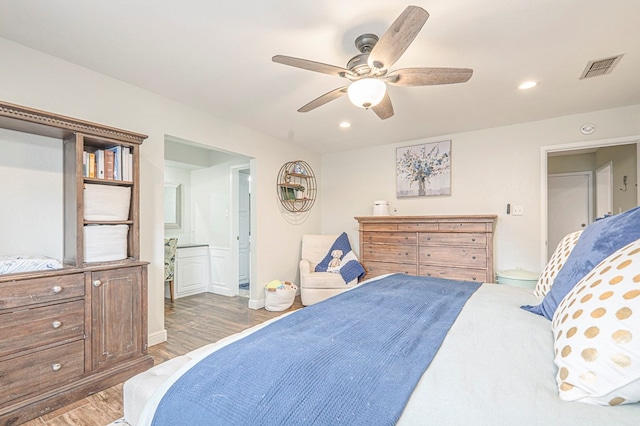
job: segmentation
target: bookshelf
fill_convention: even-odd
[[[139,154],[145,135],[0,101],[0,127],[17,132],[46,136],[60,141],[62,147],[63,269],[34,271],[0,275],[0,323],[12,324],[11,335],[0,341],[0,424],[19,424],[123,381],[151,367],[154,361],[147,353],[147,262],[140,261],[139,222]],[[113,176],[106,174],[107,166],[104,152],[120,152],[120,165],[113,167]],[[101,159],[93,164],[93,177],[89,176],[87,159],[91,153],[95,159],[96,152],[102,152]],[[96,175],[98,164],[103,172]]]
[[[126,240],[126,252],[122,259],[139,260],[139,184],[138,171],[139,143],[129,143],[114,139],[74,133],[64,139],[65,191],[70,199],[65,204],[65,236],[64,263],[73,266],[82,266],[96,262],[85,259],[87,248],[86,231],[93,229],[86,227],[128,225]],[[128,210],[125,217],[109,220],[93,220],[85,218],[85,192],[89,185],[109,186],[129,189]],[[104,172],[102,177],[89,174],[90,168],[95,170],[98,168],[96,152],[111,152],[115,156],[111,173],[112,178],[107,178],[104,156],[101,168]],[[115,260],[106,260],[103,262],[112,262]],[[110,202],[108,198],[103,202]]]

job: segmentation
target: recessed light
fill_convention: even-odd
[[[524,90],[529,89],[535,87],[539,84],[537,81],[527,81],[525,82],[524,82],[518,86],[519,89]]]
[[[347,128],[351,127],[351,123],[346,121],[342,122],[338,125],[342,128]]]

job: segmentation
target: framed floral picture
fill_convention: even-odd
[[[398,198],[405,197],[451,195],[451,140],[396,148],[396,192]]]

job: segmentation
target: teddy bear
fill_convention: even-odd
[[[341,262],[340,258],[343,254],[343,250],[333,250],[331,253],[332,258],[328,265],[329,268],[339,268],[341,264]]]

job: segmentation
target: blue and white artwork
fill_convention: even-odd
[[[396,153],[397,197],[434,196],[451,195],[451,140],[398,148]]]

